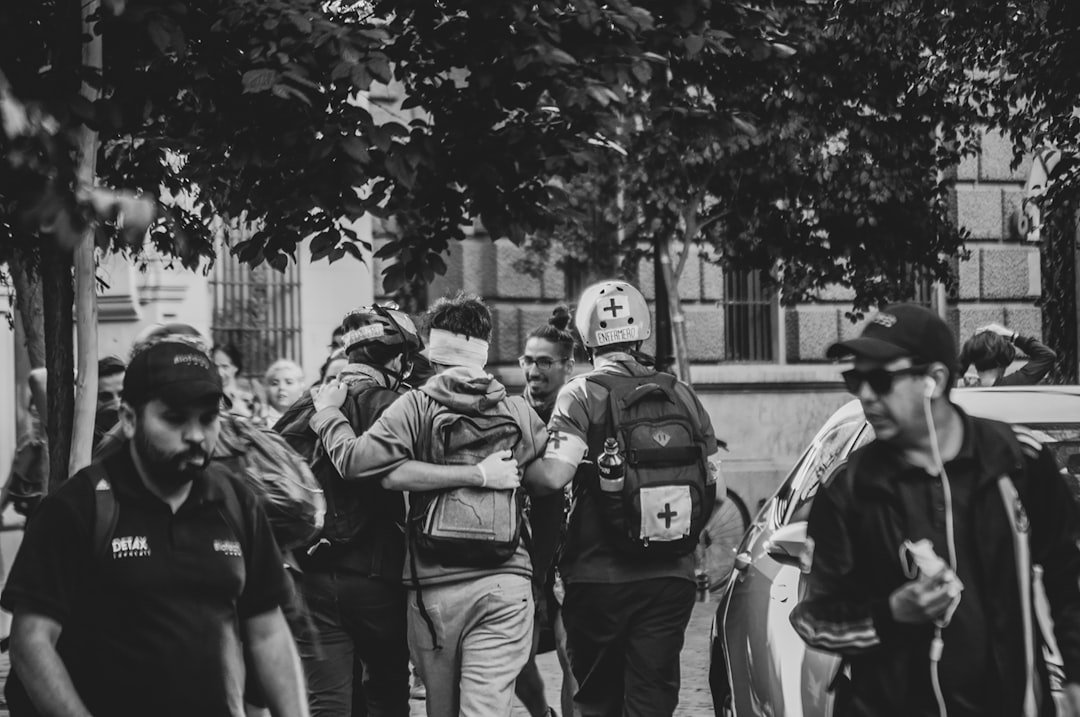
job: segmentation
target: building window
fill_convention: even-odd
[[[774,289],[766,288],[761,271],[728,270],[724,271],[724,327],[725,333],[724,360],[740,362],[773,362],[777,355],[777,295]]]
[[[291,261],[283,274],[263,263],[253,269],[226,251],[220,251],[210,281],[212,296],[212,337],[215,345],[233,344],[240,351],[243,359],[242,376],[261,378],[267,368],[277,359],[286,358],[301,362],[300,292],[299,267]]]
[[[937,310],[937,286],[930,277],[921,276],[916,278],[914,290],[914,295],[911,301],[932,310]]]

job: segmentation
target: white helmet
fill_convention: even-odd
[[[612,344],[643,341],[651,337],[651,321],[648,305],[640,291],[625,281],[608,280],[591,285],[582,293],[575,315],[575,324],[586,347],[590,349]]]

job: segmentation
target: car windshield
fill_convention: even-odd
[[[1040,441],[1051,449],[1063,474],[1070,478],[1070,484],[1075,495],[1080,499],[1080,423],[1056,423],[1050,424],[1028,423],[1024,426],[1032,431]],[[796,483],[791,486],[791,494],[786,496],[785,509],[788,513],[784,523],[808,520],[811,505],[822,479],[826,482],[837,473],[840,465],[846,465],[846,453],[843,464],[825,461],[818,464],[819,470],[802,483]],[[867,424],[863,432],[849,449],[853,450],[873,439],[873,429]]]

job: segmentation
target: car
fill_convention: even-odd
[[[789,615],[798,601],[801,576],[800,561],[806,561],[807,518],[819,486],[845,467],[849,453],[873,439],[873,430],[864,418],[859,402],[854,400],[839,408],[821,427],[786,478],[759,511],[739,545],[732,572],[721,594],[713,626],[710,684],[717,716],[783,715],[787,717],[826,717],[832,714],[832,693],[829,688],[839,666],[838,656],[807,647],[789,623]],[[953,401],[970,414],[1025,426],[1051,447],[1080,498],[1080,386],[1031,386],[1027,387],[957,389],[952,392]]]

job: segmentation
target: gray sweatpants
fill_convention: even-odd
[[[409,590],[408,635],[411,656],[428,692],[425,702],[428,717],[509,717],[513,705],[515,680],[528,659],[532,641],[534,607],[530,579],[519,575],[499,574],[455,584],[423,588],[423,603],[431,623],[430,627],[418,608],[415,590]],[[440,649],[434,648],[432,627]]]

